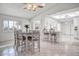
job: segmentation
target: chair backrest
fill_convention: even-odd
[[[33,34],[33,39],[40,39],[40,31],[35,31],[34,29]]]
[[[22,31],[20,30],[16,30],[15,29],[14,34],[15,39],[21,39],[22,37],[22,33],[21,35]]]
[[[33,33],[33,30],[29,30],[29,33]]]
[[[44,33],[47,33],[47,29],[45,27],[43,30]]]
[[[56,31],[54,29],[50,29],[50,33],[54,33]]]

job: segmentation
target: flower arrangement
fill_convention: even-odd
[[[29,25],[25,25],[25,28],[29,28]]]

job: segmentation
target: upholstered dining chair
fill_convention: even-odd
[[[30,52],[34,53],[36,49],[39,49],[40,52],[40,32],[36,31],[32,31],[32,32],[27,34],[27,42],[28,50],[30,50]],[[36,45],[37,45],[37,46],[36,47]]]
[[[50,29],[50,39],[52,43],[52,40],[55,44],[57,38],[55,37],[57,37],[56,34],[55,30],[54,29]]]
[[[43,32],[44,36],[44,40],[47,40],[48,42],[49,38],[49,31],[46,31],[48,30],[44,28]]]
[[[15,42],[14,45],[16,51],[18,54],[18,50],[20,53],[20,51],[24,51],[23,50],[26,46],[26,37],[22,35],[22,31],[21,30],[18,30],[14,31]]]
[[[35,31],[37,30],[33,31],[33,39],[34,51],[35,49],[36,47],[39,51],[40,53],[40,31]]]

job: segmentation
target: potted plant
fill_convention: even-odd
[[[28,31],[29,25],[25,25],[26,31],[27,33]]]

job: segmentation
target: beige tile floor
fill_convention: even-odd
[[[52,42],[42,40],[40,44],[41,48],[40,47],[40,52],[38,52],[37,48],[33,54],[25,52],[26,51],[22,52],[18,52],[18,55],[21,56],[79,56],[79,43],[74,43],[70,44],[64,43],[52,43],[54,42],[50,43]],[[4,47],[0,48],[0,55],[3,56],[15,56],[15,51],[12,45],[10,46],[11,45]]]

